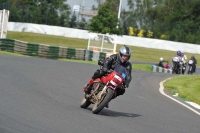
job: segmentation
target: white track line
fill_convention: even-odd
[[[168,95],[164,93],[164,89],[163,84],[166,80],[171,79],[169,78],[161,82],[160,83],[160,88],[159,89],[160,93],[169,98],[172,100],[173,100],[178,103],[192,111],[199,115],[200,115],[200,113],[187,105],[179,101],[172,97],[171,97]]]

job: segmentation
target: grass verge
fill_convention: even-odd
[[[176,92],[180,95],[178,96],[182,98],[196,103],[200,105],[200,86],[199,82],[200,80],[200,76],[198,75],[178,75],[180,76],[176,76],[171,79],[167,80],[164,84],[164,86],[167,90],[173,94]]]

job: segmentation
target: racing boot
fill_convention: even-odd
[[[85,93],[90,94],[94,80],[91,78],[90,80],[82,89]]]

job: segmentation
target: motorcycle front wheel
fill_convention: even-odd
[[[108,88],[108,92],[106,96],[101,100],[96,102],[93,107],[92,110],[92,111],[94,114],[98,114],[110,101],[112,98],[114,94],[114,90],[110,88]]]
[[[193,72],[192,68],[193,70],[192,66],[189,66],[188,73],[188,74],[192,74]]]
[[[81,102],[81,103],[80,107],[83,108],[87,108],[91,103],[88,99],[84,98],[86,97],[84,96]]]

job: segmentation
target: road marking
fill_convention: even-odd
[[[164,88],[163,84],[165,81],[171,79],[169,78],[161,82],[160,83],[160,88],[159,89],[160,93],[169,98],[172,100],[173,100],[178,103],[192,111],[197,114],[200,115],[200,113],[187,105],[183,103],[168,95],[164,93]]]
[[[200,106],[197,104],[186,99],[183,99],[178,96],[178,93],[177,93],[174,95],[173,96],[178,98],[189,104],[197,109],[200,109]]]
[[[184,101],[187,103],[198,109],[200,109],[200,106],[197,104],[193,102],[188,101]]]

